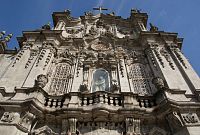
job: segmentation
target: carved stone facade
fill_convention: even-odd
[[[70,11],[54,12],[53,17],[54,27],[51,29],[49,24],[45,25],[40,29],[23,32],[23,36],[18,38],[20,48],[18,52],[4,49],[0,54],[0,133],[7,135],[118,135],[199,135],[200,131],[200,111],[199,107],[200,103],[200,82],[199,77],[192,68],[190,64],[181,51],[182,39],[177,37],[177,33],[172,33],[161,31],[155,26],[151,24],[150,30],[147,29],[147,25],[148,15],[136,9],[132,9],[130,17],[125,19],[115,15],[115,13],[103,14],[102,13],[95,15],[89,12],[78,18],[71,17]]]

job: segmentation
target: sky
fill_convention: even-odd
[[[109,9],[107,13],[114,11],[116,15],[122,16],[124,19],[130,16],[131,7],[132,8],[142,9],[140,11],[148,13],[149,17],[148,23],[150,22],[157,26],[159,30],[163,30],[167,32],[178,32],[179,36],[184,38],[183,46],[182,51],[198,74],[200,75],[200,35],[199,33],[200,29],[200,0],[1,0],[0,7],[0,31],[6,30],[7,34],[12,33],[14,35],[7,47],[11,48],[18,47],[18,44],[16,38],[22,35],[22,31],[33,30],[41,28],[41,26],[50,22],[53,27],[52,17],[52,13],[58,11],[63,11],[70,8],[72,16],[77,17],[84,15],[84,12],[88,11],[92,11],[92,8],[95,7],[102,6]],[[93,12],[97,14],[97,11]]]

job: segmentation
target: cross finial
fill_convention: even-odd
[[[104,8],[101,6],[97,7],[94,7],[93,10],[99,10],[99,11],[101,14],[103,10],[109,10],[106,8]]]

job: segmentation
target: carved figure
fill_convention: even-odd
[[[51,29],[50,22],[42,26],[42,29],[46,30],[50,30]]]
[[[105,91],[105,78],[102,76],[100,76],[95,82],[95,91]]]
[[[154,26],[151,22],[150,25],[150,31],[154,32],[158,31],[158,27]]]
[[[160,90],[166,87],[165,86],[163,79],[162,79],[158,77],[157,77],[153,79],[152,82],[156,87],[157,88]]]
[[[131,13],[140,13],[141,10],[140,10],[133,8],[131,9]]]
[[[120,87],[119,86],[117,80],[113,79],[112,82],[112,90],[114,91],[118,91]]]
[[[63,11],[68,15],[69,17],[71,13],[72,12],[68,9],[67,9]]]
[[[89,16],[93,16],[93,13],[90,11],[84,13],[86,14],[84,15]]]
[[[37,76],[37,80],[35,80],[35,87],[37,87],[44,88],[48,82],[48,77],[45,75],[41,74]]]

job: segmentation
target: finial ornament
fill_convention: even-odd
[[[66,12],[69,16],[71,14],[71,10],[67,9],[63,11]]]
[[[140,13],[141,11],[141,9],[132,8],[131,11],[131,13]]]
[[[97,7],[94,7],[93,10],[99,10],[99,11],[101,14],[103,10],[109,10],[106,8],[104,8],[101,6]]]
[[[50,30],[51,29],[50,22],[48,22],[48,23],[42,26],[42,29],[46,30]]]
[[[1,31],[0,34],[0,39],[2,39],[6,32],[7,31]]]

